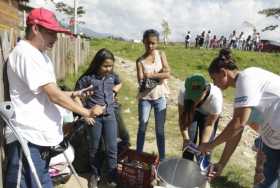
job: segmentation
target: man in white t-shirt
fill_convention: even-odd
[[[53,47],[57,39],[57,32],[69,34],[70,32],[60,26],[53,13],[47,9],[39,8],[31,11],[27,18],[27,26],[25,35],[25,39],[19,42],[9,55],[7,67],[7,72],[9,83],[10,98],[15,110],[15,115],[12,120],[14,126],[18,133],[27,141],[31,156],[41,183],[43,188],[48,188],[53,187],[48,172],[48,165],[49,159],[44,159],[41,155],[42,152],[48,150],[50,146],[54,146],[60,143],[63,139],[62,124],[62,116],[60,112],[60,107],[62,107],[86,117],[94,117],[103,113],[104,107],[98,106],[91,109],[84,108],[74,102],[70,96],[75,96],[78,92],[64,92],[59,89],[56,84],[56,79],[53,64],[47,55],[46,50]],[[13,188],[19,187],[24,188],[33,188],[37,187],[25,157],[22,152],[22,149],[19,143],[12,134],[8,132],[6,136],[7,140],[8,164],[6,175],[6,187]]]
[[[209,30],[206,35],[205,37],[204,46],[205,48],[209,48],[211,36],[211,30]]]
[[[188,48],[190,47],[191,34],[190,31],[188,31],[185,37],[185,47]]]
[[[190,142],[196,143],[199,137],[199,143],[207,143],[214,139],[216,132],[218,124],[219,117],[222,110],[223,98],[221,90],[217,87],[212,84],[209,84],[203,76],[198,74],[193,75],[185,79],[185,85],[180,91],[178,98],[179,123],[182,136],[183,136],[183,147]],[[187,151],[183,151],[183,158],[193,160],[194,155]],[[209,161],[209,156],[207,156]]]

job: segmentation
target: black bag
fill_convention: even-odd
[[[55,146],[48,147],[42,151],[41,150],[41,155],[42,159],[46,160],[50,160],[51,158],[56,156],[62,153],[67,149],[69,145],[69,140],[67,139],[65,139],[57,145]]]
[[[160,84],[160,79],[145,78],[141,83],[140,81],[140,92],[144,91],[148,89],[150,90],[154,88],[158,85]]]

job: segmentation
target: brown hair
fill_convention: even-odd
[[[231,50],[228,48],[224,48],[222,49],[221,49],[218,56],[213,60],[208,68],[209,75],[210,74],[217,73],[219,72],[221,68],[223,68],[231,70],[238,70],[238,68],[236,64],[234,59],[231,56]]]

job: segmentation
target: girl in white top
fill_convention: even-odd
[[[136,63],[137,71],[137,76],[140,88],[138,96],[139,100],[138,109],[139,120],[139,124],[137,136],[137,152],[140,153],[143,151],[144,142],[145,138],[145,133],[148,122],[150,112],[152,107],[154,109],[155,117],[156,133],[157,143],[160,159],[160,160],[164,159],[165,155],[165,146],[164,127],[166,115],[166,96],[168,91],[166,83],[166,79],[168,79],[170,75],[170,72],[166,57],[164,52],[157,50],[157,46],[159,41],[159,33],[155,30],[151,29],[145,31],[143,35],[143,41],[145,48],[145,53],[138,59]],[[143,83],[148,79],[152,79],[157,80],[158,84],[153,88],[148,89],[143,87]]]
[[[280,169],[280,122],[280,76],[260,68],[251,67],[239,72],[234,60],[231,56],[229,50],[223,49],[218,57],[213,60],[208,70],[210,75],[214,82],[214,84],[223,89],[230,87],[234,87],[235,88],[234,110],[233,117],[221,134],[210,144],[204,144],[199,147],[202,152],[208,152],[221,143],[226,142],[226,145],[220,161],[215,165],[216,171],[215,175],[210,172],[210,176],[214,176],[219,175],[237,146],[240,140],[244,127],[248,122],[252,110],[257,110],[264,121],[260,126],[260,135],[263,142],[262,149],[266,157],[265,165],[260,169],[266,179],[255,187],[260,188],[276,188],[279,175],[278,173]]]

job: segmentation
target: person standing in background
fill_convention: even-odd
[[[188,31],[185,37],[185,47],[188,48],[190,47],[190,42],[191,36],[190,31]]]

